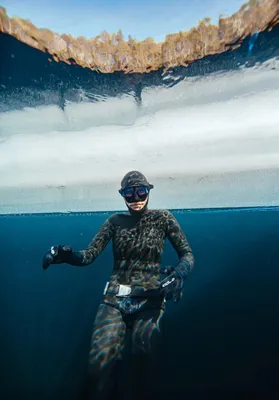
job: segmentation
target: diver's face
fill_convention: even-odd
[[[121,191],[121,194],[123,197],[127,206],[131,209],[135,211],[139,211],[142,210],[147,203],[148,199],[149,192],[149,188],[146,186],[139,186],[135,187],[132,187],[126,188]]]

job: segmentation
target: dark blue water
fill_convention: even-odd
[[[196,257],[196,265],[186,284],[183,300],[178,305],[168,304],[165,328],[165,376],[161,377],[161,398],[208,399],[246,398],[252,394],[264,399],[275,398],[272,394],[278,394],[279,351],[278,294],[279,270],[279,208],[243,209],[179,211],[174,212],[187,236]],[[103,288],[112,268],[111,245],[107,247],[94,264],[86,268],[81,268],[64,265],[51,266],[48,271],[43,271],[41,265],[42,254],[54,243],[70,244],[76,249],[84,248],[107,217],[105,213],[80,214],[0,216],[1,231],[0,236],[1,250],[0,279],[1,333],[1,376],[0,399],[52,400],[71,399],[78,400],[87,363],[87,355],[92,327],[97,307],[102,295]],[[163,264],[172,264],[176,259],[174,251],[167,242],[163,259]]]

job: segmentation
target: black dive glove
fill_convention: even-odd
[[[50,250],[44,255],[42,265],[43,265],[43,269],[46,270],[49,266],[51,264],[56,264],[65,263],[69,260],[69,256],[71,256],[72,252],[72,248],[71,246],[57,245],[56,246],[52,246]]]
[[[184,286],[184,279],[186,278],[190,266],[186,260],[181,260],[176,267],[163,267],[160,273],[168,276],[161,282],[160,287],[160,291],[163,296],[168,300],[172,300],[176,303],[181,299]]]

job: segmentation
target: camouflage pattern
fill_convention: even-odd
[[[186,237],[177,221],[171,212],[164,210],[147,210],[137,219],[133,218],[129,213],[115,214],[108,218],[91,242],[86,250],[79,252],[80,258],[80,265],[85,266],[93,262],[112,239],[113,243],[114,265],[107,293],[104,297],[104,301],[116,306],[120,305],[121,299],[115,297],[118,284],[136,286],[141,286],[147,289],[155,289],[159,287],[161,279],[160,275],[161,259],[166,237],[168,239],[176,251],[180,260],[186,260],[188,268],[184,271],[185,276],[190,272],[194,264],[194,259],[192,251]]]
[[[138,312],[131,314],[126,314],[114,307],[101,303],[98,310],[94,324],[89,355],[88,372],[85,391],[85,400],[110,399],[115,398],[117,388],[118,366],[122,358],[125,342],[125,335],[128,328],[131,333],[131,352],[134,382],[132,383],[133,389],[136,393],[133,393],[133,398],[147,398],[144,386],[147,382],[150,387],[150,377],[154,375],[154,371],[159,369],[158,363],[161,351],[161,333],[164,310],[157,305],[147,305]],[[134,396],[138,393],[138,397]]]
[[[88,385],[91,398],[107,398],[104,393],[108,391],[110,386],[108,382],[114,374],[116,365],[121,359],[124,343],[124,339],[127,328],[131,329],[132,349],[133,354],[141,354],[141,360],[146,360],[144,365],[152,365],[150,357],[159,340],[161,328],[161,323],[165,309],[165,301],[163,297],[147,298],[120,297],[116,296],[119,284],[148,289],[158,289],[162,279],[160,275],[161,257],[166,239],[168,239],[176,251],[180,261],[185,260],[184,276],[188,275],[194,264],[194,257],[188,241],[175,217],[167,210],[146,210],[141,213],[123,213],[115,214],[107,219],[86,249],[79,252],[72,253],[67,262],[74,265],[85,266],[91,264],[104,249],[111,239],[113,243],[113,251],[114,265],[107,289],[98,310],[94,325],[89,356],[89,376]],[[145,371],[147,367],[138,367],[140,371]]]
[[[142,186],[146,186],[150,188],[153,188],[153,185],[149,183],[145,176],[140,172],[138,171],[130,171],[124,176],[121,182],[121,189],[125,189],[131,187]]]
[[[95,320],[94,325],[89,356],[89,375],[94,376],[94,380],[96,387],[92,389],[102,392],[108,383],[112,372],[118,361],[121,360],[125,342],[125,337],[127,326],[131,331],[131,350],[133,355],[144,355],[148,357],[154,353],[154,347],[150,344],[155,341],[161,333],[161,326],[164,310],[156,307],[152,308],[147,307],[133,316],[121,313],[117,308],[109,306],[106,304],[100,304]]]

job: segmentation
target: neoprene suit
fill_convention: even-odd
[[[174,270],[178,269],[183,281],[194,265],[194,257],[186,237],[177,221],[170,211],[162,210],[149,210],[145,208],[142,213],[134,212],[114,214],[106,220],[91,242],[86,250],[76,252],[64,251],[62,259],[57,259],[54,263],[64,262],[79,266],[86,266],[92,263],[112,239],[114,263],[112,274],[99,308],[95,319],[89,355],[88,396],[92,395],[92,399],[105,398],[105,394],[110,388],[111,377],[115,377],[115,368],[122,355],[126,330],[131,329],[131,344],[132,354],[138,370],[138,396],[142,398],[139,391],[142,386],[140,374],[148,374],[156,361],[155,357],[160,335],[162,319],[165,309],[165,297],[160,289],[162,280],[162,276],[160,272],[161,264],[161,257],[166,237],[170,242],[178,254],[179,261]],[[130,294],[119,296],[123,287],[133,289]],[[184,286],[179,286],[180,292]]]

